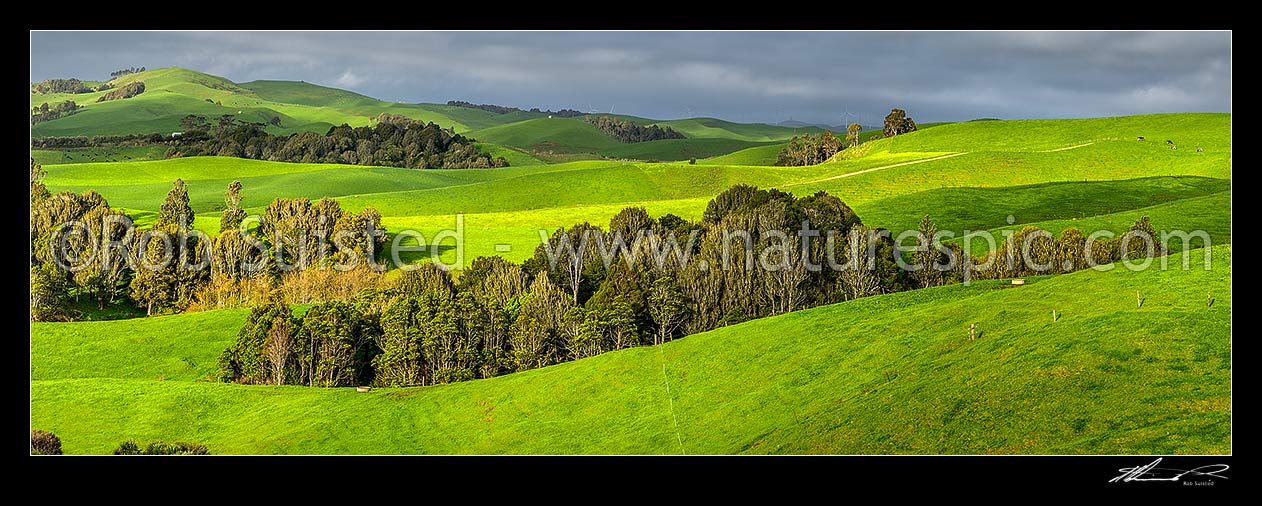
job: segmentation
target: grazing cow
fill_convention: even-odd
[[[1138,136],[1137,139],[1137,141],[1143,141],[1146,139],[1142,136]]]
[[[1205,150],[1201,147],[1197,147],[1197,152],[1202,152]]]
[[[1177,146],[1175,145],[1171,145],[1171,149],[1173,150],[1177,150]]]
[[[1172,140],[1165,140],[1166,144],[1171,145],[1175,144],[1172,141]]]

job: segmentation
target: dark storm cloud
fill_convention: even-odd
[[[875,125],[891,107],[904,107],[917,121],[956,121],[983,117],[1016,118],[1100,116],[1179,111],[1229,111],[1231,106],[1231,33],[1221,32],[512,32],[490,33],[460,32],[36,32],[31,34],[31,81],[61,76],[99,79],[117,68],[181,66],[227,77],[238,82],[260,79],[300,80],[347,89],[382,99],[412,102],[443,102],[453,99],[515,106],[610,111],[659,118],[710,116],[739,121],[774,122],[789,119],[836,124],[857,120]]]

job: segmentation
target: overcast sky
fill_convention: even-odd
[[[788,119],[829,124],[878,124],[891,107],[903,107],[916,121],[958,121],[984,117],[1007,119],[1081,117],[1184,111],[1231,111],[1231,33],[1222,32],[460,32],[32,32],[31,37],[31,82],[60,77],[101,80],[114,70],[133,66],[190,68],[244,82],[259,79],[299,80],[351,90],[384,100],[443,103],[451,99],[513,106],[623,113],[661,119],[704,115],[742,122],[776,122]]]

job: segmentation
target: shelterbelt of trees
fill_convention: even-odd
[[[50,107],[47,102],[43,103],[39,106],[32,109],[32,113],[31,124],[34,125],[44,121],[49,121],[73,114],[82,110],[82,106],[77,105],[73,100],[67,100]]]
[[[465,101],[451,100],[446,105],[482,110],[502,115],[517,112],[524,112],[521,108],[488,104],[476,104]],[[577,117],[586,115],[586,113],[571,109],[560,109],[559,111],[545,110],[536,107],[528,110],[528,112],[546,114],[553,116],[564,118]]]
[[[434,169],[507,167],[510,163],[502,157],[492,157],[477,150],[472,140],[434,123],[424,123],[399,115],[381,113],[375,126],[351,127],[345,124],[332,128],[324,134],[309,132],[280,136],[268,134],[262,124],[241,122],[228,115],[212,122],[201,116],[187,116],[180,123],[185,130],[177,136],[164,136],[157,134],[100,137],[57,137],[32,139],[34,149],[61,149],[91,147],[128,147],[152,145],[167,145],[166,158],[194,156],[224,156],[285,162],[324,163]]]
[[[747,320],[872,295],[970,280],[1068,272],[1106,263],[1163,254],[1161,246],[1146,248],[1138,234],[1093,241],[1073,227],[1058,236],[1027,226],[978,258],[967,255],[960,245],[935,243],[936,228],[927,215],[916,232],[916,247],[904,252],[887,233],[869,228],[843,201],[824,192],[801,196],[739,184],[714,197],[697,223],[669,214],[654,219],[641,207],[627,207],[605,227],[584,223],[558,229],[520,266],[498,257],[479,257],[456,277],[435,262],[398,266],[405,271],[390,281],[370,265],[383,256],[384,236],[362,233],[379,229],[380,216],[372,209],[350,214],[330,200],[276,199],[256,226],[245,226],[239,182],[227,188],[220,235],[213,241],[182,226],[192,214],[182,182],[176,180],[151,230],[134,231],[105,218],[122,215],[95,192],[50,194],[42,185],[38,166],[32,165],[32,316],[40,320],[70,319],[69,301],[76,297],[126,301],[151,314],[221,307],[252,307],[248,320],[219,362],[222,381],[323,386],[433,384],[488,377],[596,355],[610,350],[661,342]],[[152,229],[169,234],[174,262],[154,269],[162,243]],[[1157,237],[1146,217],[1131,227],[1132,232]],[[293,316],[292,303],[314,303],[301,317]],[[60,230],[58,223],[81,220],[86,229]],[[902,268],[908,253],[919,270]],[[72,272],[63,266],[73,259],[83,259]],[[345,271],[329,267],[350,262],[358,265]],[[56,252],[49,245],[63,245],[68,251]],[[205,269],[179,268],[202,263]]]
[[[669,127],[660,127],[656,125],[646,126],[639,125],[629,120],[620,120],[606,116],[588,116],[587,121],[608,135],[625,143],[632,143],[666,139],[683,139],[687,137]]]

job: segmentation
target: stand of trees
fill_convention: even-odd
[[[509,163],[502,157],[493,158],[477,151],[471,140],[433,123],[424,124],[406,117],[382,113],[376,126],[352,127],[345,125],[330,128],[324,135],[308,132],[279,136],[268,134],[261,125],[220,121],[220,126],[185,131],[180,138],[170,141],[167,158],[191,156],[226,156],[287,162],[323,163],[443,169],[504,167]]]
[[[345,212],[333,200],[277,199],[265,211],[261,224],[242,233],[241,184],[233,182],[226,193],[220,234],[215,240],[189,227],[195,218],[184,182],[175,180],[151,229],[129,229],[131,220],[94,191],[50,193],[42,182],[44,171],[32,161],[30,222],[31,258],[31,316],[34,321],[66,321],[78,318],[72,302],[85,298],[96,302],[98,309],[121,300],[150,315],[185,311],[190,308],[239,307],[274,295],[287,302],[302,303],[354,297],[361,290],[378,286],[382,276],[368,267],[384,250],[385,235],[378,212],[370,208],[357,213]],[[352,267],[347,273],[328,267],[336,263]],[[368,229],[382,232],[369,242]],[[83,226],[64,228],[62,224],[79,221]],[[266,267],[255,272],[244,267],[257,264]],[[166,234],[167,242],[156,231]]]
[[[50,107],[47,102],[43,103],[38,107],[32,108],[32,113],[31,124],[34,125],[42,122],[56,119],[73,114],[83,108],[70,99]]]
[[[64,149],[88,147],[113,147],[159,145],[167,145],[166,158],[194,156],[225,156],[286,162],[323,163],[443,169],[506,167],[509,163],[502,157],[492,157],[476,150],[472,140],[432,123],[427,124],[402,116],[383,113],[373,127],[350,127],[344,124],[333,128],[323,135],[309,131],[281,137],[267,133],[263,124],[242,122],[228,114],[210,121],[204,116],[189,115],[181,119],[182,135],[169,137],[158,134],[90,137],[55,137],[32,139],[32,149]]]
[[[112,90],[98,98],[96,102],[101,102],[131,98],[144,92],[146,87],[143,82],[132,82]]]
[[[595,126],[605,133],[625,143],[630,143],[666,139],[685,139],[684,135],[668,127],[661,127],[653,125],[647,127],[636,124],[628,120],[619,120],[605,116],[588,116],[587,121]]]
[[[78,94],[81,93],[88,93],[94,91],[78,79],[71,78],[69,79],[49,79],[32,85],[32,91],[39,94],[62,93]]]
[[[894,108],[884,119],[883,133],[885,137],[892,137],[898,135],[915,131],[917,128],[915,123],[911,118],[906,116],[906,112],[901,109]]]
[[[362,291],[350,299],[320,303],[298,318],[286,302],[273,298],[255,306],[234,343],[220,358],[221,380],[244,383],[291,384],[330,387],[359,385],[414,386],[485,378],[587,357],[622,348],[662,343],[682,336],[753,319],[866,296],[962,281],[1066,272],[1087,267],[1081,232],[1069,228],[1058,240],[1031,226],[1016,233],[995,251],[977,258],[964,258],[960,246],[925,242],[909,256],[927,268],[909,272],[898,267],[899,253],[889,235],[867,227],[842,201],[823,192],[803,197],[739,184],[711,200],[701,221],[694,223],[669,214],[654,220],[643,208],[626,208],[604,228],[585,223],[559,229],[521,266],[497,257],[480,257],[456,280],[436,264],[424,264],[385,286]],[[686,264],[654,261],[660,243],[633,241],[636,234],[652,232],[656,237],[673,236],[690,258]],[[1098,263],[1119,261],[1121,238],[1098,242],[1091,252]],[[927,215],[920,225],[921,237],[932,237],[937,229]],[[1146,219],[1131,228],[1156,234]],[[1028,259],[1019,251],[1027,238],[1033,238]],[[1144,249],[1132,247],[1130,257],[1142,257]],[[1047,267],[1032,269],[1026,259]],[[548,252],[561,252],[552,264]]]
[[[514,112],[520,112],[523,110],[516,107],[493,105],[495,104],[476,104],[465,101],[452,100],[447,102],[447,105],[482,110],[498,114],[506,114]],[[542,110],[536,107],[529,110],[529,112],[546,114],[564,118],[582,116],[585,114],[580,111],[569,109],[562,109],[558,111]]]
[[[818,164],[828,160],[844,147],[841,140],[834,135],[830,129],[816,136],[806,134],[800,137],[794,136],[778,155],[776,165],[783,166],[802,166]],[[853,137],[857,141],[857,134]]]
[[[823,132],[817,136],[806,134],[800,137],[795,136],[779,153],[776,165],[785,166],[802,166],[818,164],[828,160],[839,151],[858,146],[863,126],[856,123],[848,125],[844,142],[835,136],[831,130]],[[917,130],[915,122],[907,116],[904,110],[895,108],[885,118],[883,134],[886,138]]]

